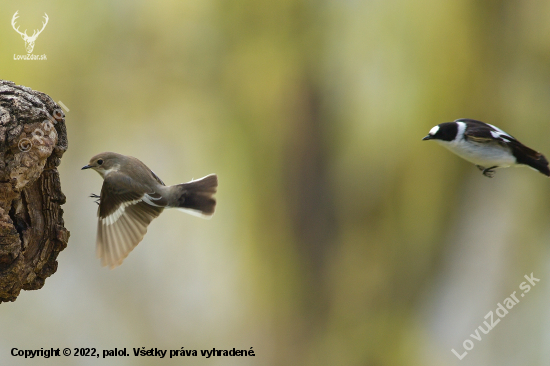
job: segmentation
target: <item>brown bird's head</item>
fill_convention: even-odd
[[[88,165],[82,167],[82,170],[91,168],[97,172],[103,177],[108,173],[112,171],[119,171],[121,162],[127,157],[123,155],[111,152],[103,152],[92,157]]]

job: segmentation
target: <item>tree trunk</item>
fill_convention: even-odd
[[[64,226],[62,205],[67,200],[61,190],[57,168],[68,145],[64,114],[57,104],[46,94],[0,79],[0,302],[15,301],[21,290],[36,290],[43,286],[46,278],[55,273],[57,266],[56,256],[67,246],[69,232]]]

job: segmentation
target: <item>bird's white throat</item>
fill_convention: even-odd
[[[117,164],[112,167],[106,170],[97,170],[98,173],[104,178],[109,174],[112,172],[120,171],[119,170],[121,165]]]

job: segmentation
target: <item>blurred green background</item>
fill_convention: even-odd
[[[435,124],[466,117],[495,124],[535,149],[550,156],[550,2],[541,0],[487,1],[232,0],[106,1],[46,1],[5,1],[0,8],[0,77],[45,93],[70,108],[65,114],[70,143],[60,168],[67,228],[72,232],[68,247],[58,256],[59,268],[40,291],[22,292],[15,303],[0,304],[0,364],[5,365],[432,365],[547,365],[550,353],[549,181],[528,168],[499,170],[493,179],[484,178],[476,168],[432,142],[420,141]],[[87,195],[100,192],[102,180],[95,172],[79,170],[93,155],[107,150],[138,157],[170,185],[215,173],[219,174],[218,210],[210,221],[168,210],[151,224],[147,236],[118,269],[109,271],[95,257],[96,205]],[[102,349],[141,347],[167,349],[254,349],[256,358],[237,357],[158,359],[132,356],[106,360],[77,357],[26,360],[9,356],[13,346],[22,349],[93,347]],[[461,362],[451,351],[465,352],[463,345],[484,319],[532,273],[541,280],[488,335],[483,335]],[[14,61],[13,55],[26,54],[23,41],[11,27],[11,18],[18,9],[20,30],[39,28],[46,12],[50,22],[37,39],[33,54],[47,54],[47,61]]]

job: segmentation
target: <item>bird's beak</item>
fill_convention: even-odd
[[[425,136],[422,140],[424,141],[425,140],[429,140],[433,139],[433,136],[428,134],[429,135]]]
[[[92,168],[92,166],[91,165],[87,165],[83,167],[82,166],[81,170]]]

